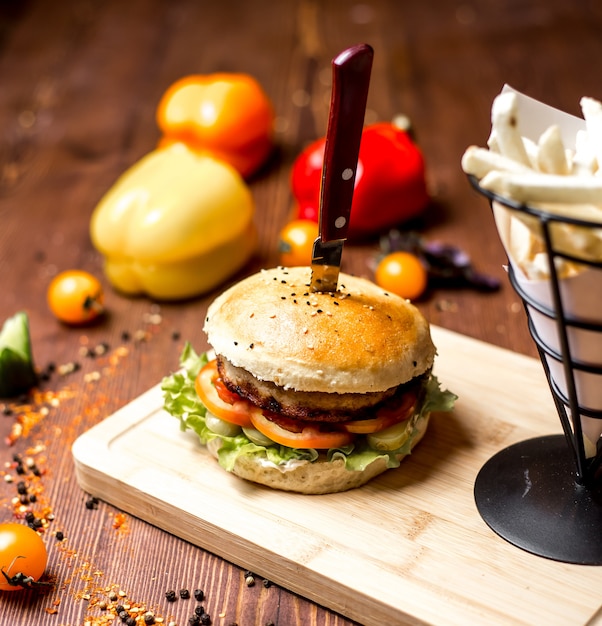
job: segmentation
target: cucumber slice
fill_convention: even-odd
[[[6,320],[0,332],[0,397],[13,397],[28,390],[36,384],[37,378],[34,368],[31,346],[28,315],[24,312],[18,312],[12,317]]]
[[[370,434],[366,436],[368,444],[376,450],[389,451],[395,450],[401,447],[408,439],[412,430],[408,419],[379,432]]]
[[[205,420],[206,426],[215,434],[225,437],[234,437],[241,433],[241,427],[223,420],[207,410]]]
[[[243,432],[250,441],[256,445],[266,447],[276,445],[275,442],[256,429],[254,428],[243,428]]]

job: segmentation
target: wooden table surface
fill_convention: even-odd
[[[592,0],[459,1],[337,0],[224,0],[218,3],[189,0],[74,0],[61,2],[4,0],[0,6],[0,321],[23,309],[29,315],[36,366],[78,364],[80,369],[66,376],[57,371],[43,388],[49,395],[1,417],[0,472],[15,477],[14,455],[32,459],[44,472],[35,481],[39,509],[55,516],[44,536],[49,550],[48,574],[56,584],[46,592],[5,594],[0,603],[1,625],[70,626],[101,623],[96,603],[104,590],[123,590],[129,601],[154,610],[156,615],[184,626],[193,612],[195,600],[168,603],[165,591],[202,588],[214,625],[347,625],[348,620],[276,586],[246,584],[244,570],[101,502],[90,508],[75,479],[69,446],[81,433],[144,392],[176,368],[183,343],[188,338],[201,350],[206,345],[200,330],[206,307],[216,293],[181,303],[157,303],[147,298],[128,299],[112,290],[102,275],[102,260],[91,244],[88,230],[91,211],[119,174],[155,147],[159,134],[154,116],[159,97],[174,80],[191,73],[246,72],[257,78],[273,102],[277,116],[278,157],[250,184],[257,205],[258,255],[243,273],[278,264],[277,235],[290,216],[292,200],[289,184],[290,166],[302,147],[325,132],[328,112],[330,59],[347,46],[367,41],[376,50],[366,120],[389,120],[401,112],[410,118],[427,163],[432,205],[419,225],[423,237],[457,245],[470,254],[477,269],[501,280],[499,292],[483,293],[472,290],[436,289],[418,303],[431,323],[534,357],[521,302],[507,283],[503,266],[505,260],[486,201],[471,189],[460,167],[461,154],[469,144],[484,145],[489,132],[491,102],[504,83],[577,116],[581,95],[602,98],[598,61],[602,56],[602,5]],[[46,304],[46,287],[58,270],[86,269],[103,279],[108,313],[100,324],[84,328],[66,327],[51,315]],[[345,247],[344,269],[372,278],[377,240]],[[0,521],[14,518],[16,486],[1,480]],[[108,353],[90,358],[84,349],[104,345]],[[55,540],[56,531],[64,533],[65,541]]]

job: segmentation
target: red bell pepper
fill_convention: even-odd
[[[402,223],[421,214],[430,201],[425,178],[425,163],[422,153],[407,132],[389,123],[377,123],[364,128],[360,148],[348,234],[350,238],[358,239]],[[297,158],[292,167],[291,186],[297,205],[297,218],[318,220],[321,177],[325,143],[325,137],[310,144]]]

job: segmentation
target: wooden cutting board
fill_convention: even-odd
[[[524,552],[501,539],[483,522],[474,504],[473,487],[478,470],[495,453],[510,444],[542,434],[560,433],[560,426],[540,362],[439,328],[431,329],[438,351],[435,371],[443,385],[460,396],[453,413],[433,415],[427,436],[398,470],[387,472],[362,488],[339,494],[312,496],[290,494],[247,483],[222,470],[191,433],[180,433],[178,422],[162,410],[162,395],[158,385],[82,435],[74,444],[73,453],[80,487],[129,513],[258,574],[317,603],[364,624],[529,625],[584,625],[602,603],[602,567],[562,564]]]

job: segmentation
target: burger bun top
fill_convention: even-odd
[[[258,379],[272,382],[286,389],[309,392],[356,393],[383,391],[402,384],[432,368],[435,352],[427,322],[418,309],[406,300],[383,290],[368,280],[341,273],[336,293],[310,291],[311,267],[280,267],[259,272],[237,283],[218,296],[209,307],[204,327],[209,342],[217,354],[223,356],[235,366],[244,368]]]

